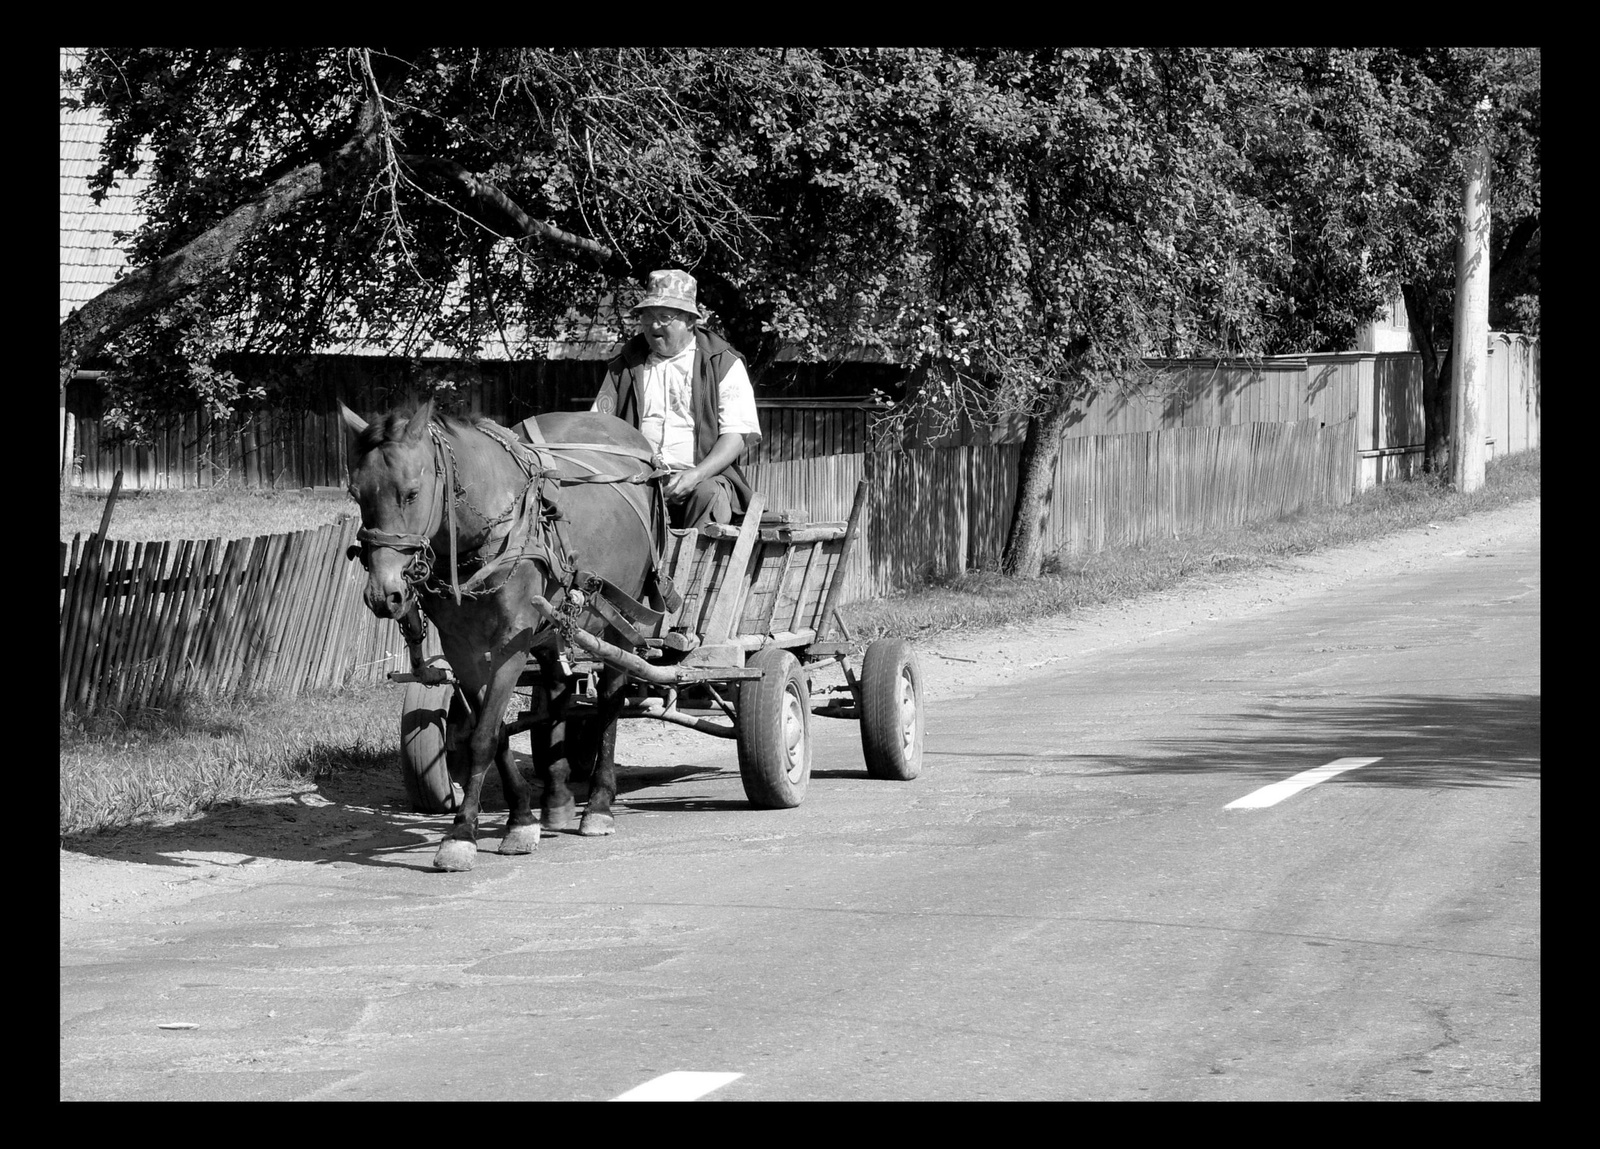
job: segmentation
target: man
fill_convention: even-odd
[[[700,328],[696,281],[686,270],[670,269],[652,272],[645,297],[632,309],[641,331],[607,367],[607,373],[591,409],[619,416],[641,430],[657,453],[657,463],[674,471],[663,483],[673,527],[695,527],[708,522],[727,522],[746,508],[752,491],[736,461],[761,438],[752,387],[743,358],[726,341]]]

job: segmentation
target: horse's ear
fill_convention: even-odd
[[[427,426],[433,415],[434,403],[431,397],[410,417],[405,431],[404,438],[411,441],[418,440],[424,436]]]
[[[342,419],[349,428],[358,435],[367,429],[368,423],[339,400],[339,406]]]

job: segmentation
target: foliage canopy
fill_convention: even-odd
[[[219,349],[296,352],[362,340],[415,356],[442,345],[468,356],[604,316],[654,267],[686,266],[701,280],[703,301],[759,374],[784,344],[813,359],[867,353],[908,369],[903,417],[1029,416],[1031,438],[1092,389],[1138,381],[1146,358],[1341,350],[1402,289],[1434,380],[1432,342],[1447,337],[1462,147],[1489,131],[1496,154],[1494,323],[1538,333],[1540,71],[1537,49],[1234,49],[410,48],[94,48],[67,78],[110,123],[97,189],[136,169],[139,145],[153,149],[144,226],[128,241],[135,272],[62,324],[63,381],[83,358],[105,351],[121,365],[117,407],[129,428],[161,406],[236,403],[244,385],[214,365]]]
[[[1533,230],[1517,247],[1523,280],[1496,300],[1502,317],[1537,325],[1538,103],[1537,53],[1355,49],[951,49],[135,48],[92,50],[70,79],[111,124],[96,189],[135,169],[141,142],[153,150],[144,227],[129,241],[130,262],[147,267],[185,247],[306,164],[323,164],[320,187],[258,225],[201,288],[112,332],[114,348],[137,376],[218,392],[203,367],[219,348],[300,352],[338,342],[374,341],[412,355],[439,343],[466,352],[522,335],[547,338],[656,266],[685,265],[701,276],[706,303],[760,368],[784,342],[817,359],[853,347],[917,369],[928,401],[947,410],[1031,413],[1066,400],[1089,379],[1127,375],[1141,356],[1288,352],[1343,347],[1405,280],[1443,284],[1451,262],[1454,157],[1477,100],[1495,97],[1502,153],[1497,236]]]

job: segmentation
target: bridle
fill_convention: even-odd
[[[435,556],[431,541],[438,533],[443,521],[448,519],[450,584],[455,603],[460,604],[461,592],[457,570],[457,533],[456,504],[462,493],[456,481],[454,455],[441,429],[429,422],[428,431],[434,446],[434,471],[439,481],[430,526],[421,534],[400,534],[364,527],[357,531],[358,544],[347,549],[347,559],[360,558],[364,568],[370,570],[370,552],[374,549],[390,549],[412,556],[402,575],[414,594],[432,579]]]

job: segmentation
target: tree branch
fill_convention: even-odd
[[[434,157],[406,154],[398,158],[414,170],[429,173],[446,181],[463,191],[476,209],[473,217],[497,233],[517,238],[537,237],[563,249],[568,258],[593,257],[602,267],[618,258],[615,250],[596,241],[567,232],[531,217],[509,196],[459,163]]]
[[[127,327],[192,293],[227,270],[245,242],[269,224],[371,162],[376,118],[376,105],[369,98],[358,113],[355,132],[325,160],[306,164],[290,171],[200,235],[152,265],[134,270],[69,315],[60,328],[60,378],[63,391],[77,366]]]

